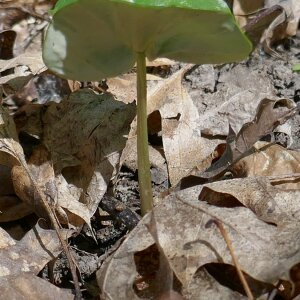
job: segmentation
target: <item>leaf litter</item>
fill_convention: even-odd
[[[285,51],[274,46],[285,37],[295,35],[299,19],[298,1],[265,1],[264,6],[257,2],[233,1],[233,12],[246,16],[241,20],[257,44],[257,49],[246,63],[217,66],[203,66],[183,65],[167,60],[148,62],[149,102],[148,107],[149,141],[153,182],[155,186],[156,206],[153,211],[142,219],[119,246],[122,236],[138,222],[137,211],[138,189],[136,183],[136,140],[134,72],[93,84],[64,81],[64,91],[61,85],[56,85],[56,94],[42,96],[37,81],[45,75],[42,61],[39,36],[44,26],[40,18],[45,10],[42,1],[31,3],[33,10],[17,1],[16,7],[23,12],[15,14],[16,22],[9,20],[5,29],[13,25],[19,36],[14,43],[14,57],[0,58],[1,71],[9,72],[0,78],[3,92],[0,125],[0,216],[1,228],[0,243],[2,250],[0,287],[4,295],[20,299],[55,298],[72,299],[71,293],[48,282],[51,276],[50,264],[63,250],[54,229],[41,229],[38,223],[21,230],[17,224],[34,214],[47,220],[48,216],[41,202],[42,198],[51,203],[65,240],[72,233],[78,236],[70,238],[73,254],[79,261],[86,297],[96,297],[100,294],[103,299],[246,299],[246,295],[226,240],[217,223],[222,225],[254,298],[271,300],[275,295],[281,299],[292,299],[299,294],[299,227],[299,113],[296,105],[299,76],[292,73],[292,65],[297,62],[297,45]],[[289,63],[263,55],[261,49],[276,56],[289,55]],[[44,93],[49,93],[53,82],[46,75],[44,82]],[[88,278],[96,270],[98,286]],[[299,38],[292,37],[293,43],[299,44]],[[19,240],[13,239],[9,234],[19,236]],[[88,275],[82,270],[91,268]],[[37,31],[30,31],[34,23]],[[19,101],[25,94],[27,101]]]

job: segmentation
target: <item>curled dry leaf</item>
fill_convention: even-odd
[[[32,209],[27,204],[23,202],[17,197],[16,198],[11,177],[11,167],[6,166],[4,165],[0,165],[0,222],[7,222],[19,219],[31,213]],[[1,152],[0,155],[1,157]]]
[[[270,54],[277,56],[279,55],[271,48],[273,43],[290,36],[296,35],[300,17],[300,5],[298,0],[288,0],[284,1],[278,0],[254,0],[250,1],[246,0],[234,0],[233,5],[233,12],[241,26],[245,26],[246,31],[253,41],[259,42],[260,38],[264,45],[265,50]]]
[[[252,70],[249,74],[249,69],[242,65],[236,65],[228,72],[221,72],[218,81],[217,91],[211,95],[207,93],[203,95],[205,102],[210,103],[208,102],[216,103],[215,107],[206,110],[199,118],[199,126],[203,135],[211,137],[220,136],[228,136],[229,123],[235,132],[239,132],[242,127],[246,122],[250,122],[254,119],[259,103],[265,98],[274,99],[275,92],[274,87],[270,79],[265,73],[258,70]],[[214,80],[214,86],[216,83],[214,78]]]
[[[211,93],[203,92],[200,100],[209,103],[222,103],[199,114],[198,101],[200,96],[192,100],[182,85],[182,78],[192,67],[188,65],[163,81],[149,89],[148,104],[148,126],[150,134],[155,134],[161,131],[164,152],[167,163],[170,180],[173,186],[186,175],[196,166],[198,171],[203,171],[210,166],[213,159],[212,153],[218,144],[223,143],[228,133],[229,123],[237,133],[246,122],[250,122],[255,116],[257,106],[262,99],[274,97],[275,93],[274,88],[269,78],[257,69],[249,74],[249,70],[241,65],[236,66],[228,73],[221,73],[217,80],[213,66],[209,66],[205,69],[201,68],[200,74],[204,73],[207,81],[201,89],[205,90],[209,87]],[[136,155],[134,148],[136,135],[136,124],[134,121],[126,147],[123,153],[121,161],[135,171],[136,167],[135,159]],[[154,157],[150,155],[151,165],[155,163]],[[213,91],[217,85],[217,91]]]
[[[44,147],[37,147],[28,161],[28,169],[35,180],[40,189],[47,197],[48,202],[55,208],[56,214],[61,223],[76,226],[80,226],[83,222],[90,224],[90,216],[88,208],[84,204],[79,202],[80,194],[81,193],[74,195],[72,189],[61,175],[55,176],[49,152]],[[35,194],[35,189],[24,167],[20,166],[15,166],[12,170],[12,179],[14,183],[15,191],[19,198],[23,200],[30,207],[34,207],[35,212],[42,217],[47,218],[47,212],[45,212],[38,195]]]
[[[3,106],[0,106],[0,163],[4,165],[11,166],[18,164],[26,164],[24,153],[22,148],[19,142],[18,137],[13,119],[9,115]]]
[[[106,84],[107,82],[108,88],[108,92],[112,93],[116,99],[125,103],[130,103],[137,99],[136,88],[136,74],[132,73],[128,73],[130,74],[123,74],[123,75],[112,78],[108,78]],[[159,81],[163,80],[163,79],[157,76],[151,74],[147,74],[146,80],[154,80]]]
[[[300,152],[295,150],[289,150],[279,145],[275,144],[271,144],[263,142],[259,142],[254,145],[255,150],[254,153],[243,158],[233,165],[230,169],[235,177],[278,176],[280,181],[280,176],[286,175],[290,175],[292,177],[289,179],[287,178],[285,184],[281,184],[281,188],[290,189],[300,189],[300,182],[293,182],[292,174],[300,173]]]
[[[292,266],[300,262],[299,247],[299,220],[290,214],[283,215],[282,210],[290,206],[290,211],[299,210],[297,198],[294,194],[287,199],[287,195],[282,195],[279,187],[274,187],[272,196],[273,211],[269,211],[269,204],[265,195],[273,186],[267,186],[264,194],[262,186],[256,196],[253,208],[255,213],[248,208],[240,206],[237,202],[228,207],[227,194],[219,197],[220,201],[214,205],[198,200],[202,190],[209,185],[190,188],[170,195],[153,210],[153,218],[149,213],[129,235],[123,244],[107,262],[105,267],[97,273],[99,283],[104,295],[110,295],[111,299],[139,299],[132,287],[139,268],[134,257],[136,253],[148,248],[156,242],[147,229],[155,219],[156,234],[159,245],[168,261],[173,272],[182,285],[181,293],[190,300],[189,295],[201,295],[203,286],[207,287],[205,293],[215,300],[220,298],[218,284],[210,284],[216,280],[213,276],[204,276],[200,269],[214,263],[217,268],[222,269],[227,265],[233,265],[231,256],[224,240],[217,227],[212,221],[216,219],[223,223],[231,241],[237,258],[244,273],[250,278],[248,282],[255,297],[260,296],[280,279],[289,280],[289,272]],[[243,184],[244,195],[248,189],[257,189],[259,183],[255,186],[247,185],[247,177]],[[236,296],[236,292],[228,289],[228,299],[243,299]],[[209,195],[210,191],[207,188],[204,200],[214,199],[214,194]],[[202,284],[198,286],[192,283],[197,280],[197,276],[201,277]],[[142,264],[148,257],[144,255],[138,263]],[[232,191],[233,186],[228,183],[228,193]],[[238,186],[241,193],[241,181],[234,186]],[[286,202],[282,203],[282,196],[286,197]],[[247,196],[248,202],[252,201],[250,195]],[[117,275],[119,280],[117,282],[113,280]],[[260,201],[266,205],[259,206]],[[272,217],[266,218],[269,213]],[[239,284],[238,278],[235,284]],[[271,224],[278,224],[277,227]],[[222,183],[226,185],[226,181]]]
[[[9,84],[14,90],[18,90],[22,87],[35,75],[41,73],[46,70],[46,68],[43,62],[41,53],[38,52],[34,53],[30,53],[22,54],[14,58],[7,60],[0,60],[0,66],[1,72],[12,69],[14,70],[14,72],[5,76],[1,77],[0,84]]]
[[[204,172],[193,171],[192,174],[199,176],[202,178],[212,178],[224,173],[235,162],[249,154],[254,144],[260,139],[270,133],[279,125],[285,122],[297,112],[297,108],[292,100],[284,99],[276,100],[268,99],[263,99],[258,106],[255,118],[251,122],[244,124],[238,133],[236,134],[230,126],[227,138],[227,142],[226,149],[221,158]]]
[[[43,115],[41,109],[28,116],[27,122],[37,124],[43,123],[39,128],[38,133],[44,137],[43,142],[48,149],[37,148],[27,165],[22,148],[18,142],[15,126],[13,121],[2,108],[0,134],[0,150],[11,155],[7,157],[0,152],[3,164],[8,164],[12,157],[17,159],[11,165],[21,164],[21,166],[15,166],[13,172],[14,186],[19,197],[28,204],[32,205],[34,201],[38,201],[32,181],[28,178],[28,170],[38,186],[56,208],[56,212],[64,222],[77,226],[84,222],[88,223],[106,190],[109,181],[113,175],[119,162],[120,153],[126,142],[124,135],[128,134],[130,124],[135,114],[135,104],[126,105],[120,102],[115,101],[111,95],[107,94],[99,96],[89,90],[82,90],[71,95],[70,99],[59,104],[52,103]],[[42,216],[46,216],[42,209],[37,212]],[[36,134],[36,132],[30,132],[31,126],[28,133]],[[32,120],[39,119],[38,123]]]
[[[300,222],[299,205],[297,201],[300,196],[300,189],[285,189],[286,182],[290,182],[291,186],[293,181],[297,188],[300,176],[295,175],[293,176],[286,177],[284,176],[275,178],[261,177],[252,177],[235,179],[205,184],[200,194],[199,199],[207,202],[213,205],[227,207],[235,207],[241,204],[251,209],[261,220],[274,224],[278,226],[282,225],[286,222]]]

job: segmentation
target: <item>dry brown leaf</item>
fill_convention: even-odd
[[[123,102],[127,104],[132,102],[137,99],[136,88],[136,74],[132,73],[128,73],[130,74],[126,74],[112,78],[108,78],[106,84],[107,82],[108,88],[108,92],[112,93],[116,99]],[[151,81],[155,80],[158,81],[164,80],[163,79],[157,76],[151,74],[147,74],[147,81]]]
[[[275,99],[275,92],[273,84],[269,78],[258,70],[254,70],[249,75],[249,70],[241,65],[237,65],[229,72],[222,73],[218,79],[219,85],[221,84],[225,86],[225,90],[221,90],[214,93],[212,98],[205,99],[206,102],[211,101],[218,103],[218,98],[223,99],[223,101],[213,109],[207,110],[200,116],[199,125],[203,134],[213,136],[220,135],[227,136],[228,134],[229,123],[235,132],[239,132],[243,125],[247,122],[252,121],[255,116],[258,106],[262,99],[267,98]]]
[[[234,0],[233,5],[233,12],[236,16],[238,21],[241,26],[245,26],[245,29],[256,44],[260,38],[267,53],[279,56],[271,47],[274,42],[281,40],[289,36],[296,35],[300,17],[300,4],[298,0],[287,0],[283,1],[279,0]]]
[[[127,74],[113,78],[111,78],[107,79],[108,91],[109,92],[113,94],[116,98],[116,99],[125,103],[130,103],[137,99],[136,92],[136,74],[135,74],[129,73],[131,74]]]
[[[261,99],[268,97],[274,97],[275,93],[273,85],[269,78],[257,71],[250,72],[245,68],[239,65],[234,67],[229,74],[218,77],[218,92],[213,92],[216,84],[215,73],[213,66],[208,66],[200,72],[204,81],[204,88],[209,88],[213,93],[203,93],[201,102],[208,103],[212,102],[217,104],[220,100],[223,103],[199,114],[198,98],[192,101],[181,84],[181,79],[190,68],[187,64],[184,69],[180,70],[167,79],[158,83],[155,87],[150,88],[148,94],[148,129],[150,134],[155,134],[161,130],[165,155],[167,160],[169,174],[172,185],[176,184],[181,178],[190,172],[194,165],[199,170],[204,171],[211,163],[213,158],[212,154],[216,146],[225,140],[219,138],[228,134],[229,122],[237,133],[246,122],[254,118],[257,106]],[[121,161],[125,161],[129,153],[132,158],[130,164],[133,168],[133,157],[136,157],[136,152],[133,147],[136,131],[136,124],[134,121]],[[195,137],[194,134],[201,132],[201,136]]]
[[[1,77],[0,84],[9,84],[15,90],[17,90],[24,86],[33,76],[42,72],[46,70],[46,68],[43,62],[41,53],[37,52],[38,53],[30,53],[22,54],[14,58],[7,60],[0,60],[0,68],[1,72],[6,71],[4,70],[14,69],[14,73]]]
[[[158,58],[152,61],[147,60],[146,63],[147,67],[152,67],[167,66],[171,66],[177,63],[173,60],[172,60],[165,58]]]
[[[292,100],[284,99],[276,100],[268,99],[264,99],[260,102],[254,120],[245,124],[244,124],[237,135],[230,126],[227,138],[227,145],[225,151],[219,160],[204,172],[199,172],[196,170],[191,174],[199,176],[202,178],[212,178],[222,174],[235,162],[247,155],[248,155],[256,141],[268,134],[270,134],[278,125],[282,124],[297,112],[297,108]]]
[[[281,146],[276,144],[271,145],[263,142],[259,142],[254,145],[255,149],[254,153],[241,159],[235,164],[230,169],[233,173],[235,177],[273,176],[288,175],[292,175],[296,173],[300,173],[300,152],[295,150],[288,150]],[[292,183],[287,180],[285,185],[281,185],[281,189],[282,188],[300,189],[300,183]]]
[[[27,232],[21,241],[16,241],[9,237],[7,233],[0,227],[1,239],[4,235],[4,244],[1,240],[0,262],[0,287],[2,283],[2,278],[6,277],[17,276],[21,273],[29,273],[37,275],[48,262],[59,255],[62,250],[62,248],[56,233],[54,230],[48,230],[44,229],[37,224],[34,228]]]
[[[13,119],[9,115],[7,111],[5,110],[3,106],[0,106],[0,163],[4,165],[11,166],[17,164],[22,163],[26,164],[24,155],[23,150],[20,144],[19,145],[18,137]]]
[[[285,222],[300,222],[299,205],[297,200],[300,196],[300,190],[298,189],[289,190],[285,189],[286,181],[290,182],[291,186],[293,181],[296,188],[299,181],[299,176],[296,175],[287,177],[283,176],[276,179],[276,176],[273,180],[266,177],[252,177],[235,179],[205,184],[200,194],[199,199],[207,202],[213,205],[224,207],[235,207],[239,205],[239,202],[250,209],[263,221],[283,226]]]
[[[53,168],[51,164],[51,158],[48,151],[42,147],[38,147],[34,151],[28,162],[28,169],[31,173],[40,189],[47,197],[47,200],[52,204],[61,223],[76,226],[81,226],[84,222],[90,225],[90,220],[91,216],[88,209],[84,204],[79,202],[80,197],[80,193],[75,195],[72,193],[72,189],[61,175],[55,176]],[[26,170],[21,166],[14,166],[12,172],[12,177],[16,194],[30,207],[34,208],[35,212],[42,217],[47,218],[47,213],[45,212],[38,195],[35,194],[35,188],[27,174]]]
[[[180,179],[186,175],[196,165],[204,161],[203,166],[204,170],[210,164],[211,160],[207,160],[211,153],[218,143],[218,140],[212,140],[201,138],[200,128],[198,124],[199,120],[199,116],[197,108],[182,85],[181,81],[185,73],[192,66],[188,65],[175,73],[169,78],[159,83],[149,91],[148,102],[148,119],[149,131],[153,134],[159,132],[161,127],[164,151],[167,162],[169,177],[171,185],[176,185]],[[126,153],[132,152],[132,144],[136,137],[136,124],[134,120],[129,136],[128,143],[124,151],[123,158],[126,159]]]
[[[73,299],[72,294],[57,288],[46,281],[36,276],[48,262],[59,255],[62,250],[57,234],[54,230],[45,230],[37,224],[19,241],[13,239],[0,227],[0,280],[1,298],[6,299],[53,299],[57,297],[60,299]]]
[[[277,227],[261,220],[248,208],[237,206],[232,207],[216,206],[197,200],[204,186],[198,186],[171,195],[153,209],[153,213],[156,224],[157,236],[160,246],[168,260],[175,275],[182,285],[183,296],[188,298],[188,294],[201,295],[201,288],[206,287],[205,295],[210,295],[211,299],[220,299],[220,290],[216,284],[212,284],[215,279],[202,276],[202,282],[199,286],[190,284],[196,280],[198,269],[208,264],[214,263],[220,267],[233,264],[232,259],[222,235],[212,220],[216,219],[222,222],[232,242],[233,248],[243,271],[251,278],[250,287],[256,298],[265,293],[264,289],[275,283],[280,279],[288,280],[290,268],[300,261],[300,246],[299,222],[296,218],[288,216],[281,222],[282,215],[274,213],[274,219],[281,225]],[[152,220],[149,213],[129,235],[123,244],[106,263],[105,267],[97,273],[98,279],[104,298],[109,295],[111,299],[139,299],[132,288],[137,272],[134,257],[135,253],[150,247],[155,241],[147,229]],[[236,299],[236,292],[228,290],[231,299]],[[299,202],[294,197],[294,209]],[[258,195],[262,202],[265,195]],[[280,195],[278,195],[277,201],[281,201]],[[112,280],[118,276],[118,281]],[[190,286],[195,290],[189,291]]]
[[[62,174],[64,178],[60,177],[60,181],[63,186],[66,183],[72,194],[83,204],[88,208],[89,216],[93,215],[101,199],[106,191],[109,181],[116,172],[119,163],[120,153],[124,147],[126,142],[125,136],[128,134],[130,124],[135,115],[135,104],[125,104],[116,100],[109,94],[97,95],[90,90],[81,90],[72,94],[68,100],[58,104],[51,104],[43,117],[44,125],[44,137],[43,142],[50,152],[54,168],[56,174]]]
[[[35,125],[22,127],[30,134],[38,134],[44,137],[43,142],[50,152],[37,148],[27,165],[24,156],[23,151],[18,142],[9,139],[10,144],[6,147],[9,154],[16,156],[18,160],[23,159],[22,166],[14,166],[13,173],[14,185],[19,198],[31,205],[35,202],[39,203],[32,181],[28,176],[28,170],[39,188],[56,208],[56,212],[62,222],[77,226],[85,222],[89,224],[90,220],[106,190],[109,181],[115,172],[119,162],[120,152],[123,148],[126,141],[124,137],[128,132],[130,123],[135,115],[135,104],[126,105],[113,99],[109,94],[99,96],[89,90],[82,90],[71,95],[69,99],[59,104],[52,103],[45,112],[41,106],[27,116],[27,123]],[[11,136],[17,136],[12,120],[7,117],[5,121],[8,125],[12,122]],[[35,203],[35,207],[39,215],[46,217],[45,212]],[[3,134],[7,131],[3,120]],[[17,148],[20,153],[16,155],[14,149]],[[7,140],[0,139],[0,144]]]
[[[204,299],[225,300],[244,300],[249,299],[239,293],[232,290],[219,283],[213,276],[211,276],[205,268],[200,268],[196,273],[188,287],[188,288],[184,293],[186,297],[185,299],[194,300]]]
[[[47,281],[40,278],[31,274],[21,274],[15,276],[7,277],[0,279],[1,295],[2,299],[35,300],[41,300],[39,299],[48,300],[52,300],[56,299],[65,300],[70,300],[74,299],[74,295],[70,291],[61,289],[55,286]]]

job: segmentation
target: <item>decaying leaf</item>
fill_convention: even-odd
[[[218,88],[216,92],[211,94],[204,94],[203,96],[206,103],[212,102],[217,104],[213,108],[205,110],[206,111],[199,116],[199,126],[203,135],[212,138],[216,136],[227,136],[228,134],[229,123],[235,132],[239,132],[243,125],[248,122],[251,122],[255,116],[258,106],[262,99],[267,98],[273,99],[276,93],[269,77],[259,70],[252,70],[249,74],[249,70],[245,66],[237,65],[232,68],[229,72],[222,72],[218,79]]]
[[[35,300],[40,300],[38,299],[49,300],[57,299],[64,300],[70,300],[74,299],[74,295],[70,291],[61,289],[55,286],[47,281],[40,278],[31,274],[23,274],[15,276],[6,277],[0,280],[1,294],[2,299]]]
[[[292,175],[300,173],[300,152],[296,150],[289,150],[279,145],[275,144],[271,144],[263,142],[259,142],[254,145],[255,150],[254,153],[243,158],[233,165],[230,169],[236,178],[237,177],[274,176],[279,178],[284,175],[292,177],[289,179],[287,178],[285,184],[281,184],[281,188],[289,189],[299,189],[300,187],[299,183],[293,181]]]
[[[50,152],[54,168],[56,174],[62,174],[73,193],[77,190],[74,195],[88,208],[91,217],[93,215],[101,199],[106,191],[108,183],[116,171],[119,162],[120,154],[126,143],[126,139],[124,136],[128,134],[130,124],[135,115],[135,104],[125,104],[116,100],[109,94],[97,95],[90,90],[82,90],[71,95],[69,99],[59,104],[51,104],[43,117],[44,123],[44,137],[43,142]]]
[[[24,236],[21,241],[15,241],[3,232],[1,233],[6,237],[7,243],[1,247],[0,258],[1,256],[0,271],[0,285],[2,282],[1,278],[18,275],[21,273],[31,273],[37,275],[48,262],[57,256],[62,250],[61,245],[59,242],[56,232],[53,230],[48,230],[44,229],[37,224],[37,225]],[[4,231],[1,227],[1,231]]]
[[[38,224],[24,236],[21,241],[15,241],[0,227],[0,281],[1,297],[8,299],[42,299],[52,299],[56,295],[63,299],[71,299],[74,297],[69,293],[55,287],[46,281],[41,279],[36,276],[49,261],[58,256],[62,250],[55,230],[48,230],[44,229]]]
[[[153,217],[149,213],[136,228],[132,231],[123,244],[107,262],[104,268],[97,273],[98,281],[103,293],[104,299],[108,295],[113,299],[140,299],[132,288],[139,265],[150,256],[141,256],[138,262],[134,260],[134,255],[150,247],[156,242],[148,230],[154,218],[156,230],[157,240],[175,275],[181,284],[181,293],[190,300],[189,295],[209,295],[214,299],[220,299],[220,292],[224,288],[217,284],[214,276],[207,276],[208,264],[214,263],[215,268],[224,268],[233,263],[225,242],[213,219],[222,222],[229,236],[243,272],[248,276],[250,288],[255,297],[259,297],[271,288],[280,279],[288,280],[291,267],[300,262],[299,247],[299,220],[290,213],[285,214],[284,209],[290,206],[290,212],[295,210],[299,205],[295,194],[287,196],[288,191],[280,191],[280,185],[273,187],[268,183],[260,187],[259,193],[255,191],[261,182],[247,179],[238,180],[232,185],[233,180],[223,182],[222,192],[228,183],[228,193],[236,193],[237,201],[229,202],[227,194],[220,195],[218,202],[213,202],[216,192],[210,192],[209,185],[195,187],[170,195],[153,210]],[[243,299],[243,295],[238,296],[233,290],[228,289],[225,294],[227,299]],[[249,208],[239,205],[239,196],[243,187],[244,194],[241,198],[247,199]],[[267,191],[273,191],[268,198],[264,200]],[[201,194],[201,199],[210,202],[198,201]],[[234,285],[240,285],[238,278]],[[252,194],[246,194],[249,188]],[[251,199],[255,195],[255,204]],[[220,183],[214,183],[215,188]],[[112,280],[118,276],[118,281]],[[201,283],[197,280],[200,275]],[[281,201],[285,196],[285,203]],[[240,293],[244,293],[242,287]],[[197,286],[194,282],[199,282]],[[237,190],[233,191],[234,186]]]
[[[18,137],[13,119],[9,116],[7,111],[5,110],[3,106],[0,106],[0,162],[1,164],[10,166],[21,163],[26,163],[22,147],[19,143]]]
[[[35,180],[41,191],[46,195],[47,199],[55,209],[60,222],[64,224],[71,224],[74,226],[78,226],[85,222],[86,224],[90,224],[90,216],[88,208],[84,204],[79,202],[80,194],[74,195],[68,184],[61,175],[55,176],[53,168],[51,164],[51,158],[48,151],[42,147],[38,147],[34,151],[28,162],[28,168]],[[34,207],[35,212],[40,216],[47,218],[47,215],[44,210],[38,195],[35,194],[35,189],[27,174],[26,170],[21,166],[15,166],[12,171],[12,177],[16,194],[30,207]]]
[[[20,200],[19,198],[14,195],[15,194],[11,177],[11,167],[6,166],[0,164],[0,222],[7,222],[19,219],[31,213],[32,209],[25,203]]]
[[[0,84],[9,84],[15,90],[17,90],[24,86],[34,75],[41,73],[46,69],[42,59],[41,53],[25,53],[27,54],[22,54],[14,58],[7,60],[0,60],[0,68],[1,72],[6,70],[13,69],[14,73],[1,77]]]
[[[249,208],[262,220],[269,223],[276,224],[277,226],[284,225],[285,222],[299,222],[300,218],[298,204],[297,200],[300,196],[300,189],[285,189],[286,182],[290,182],[291,187],[294,181],[294,187],[297,187],[297,182],[299,182],[299,175],[292,175],[290,176],[278,176],[274,178],[262,177],[255,177],[241,178],[205,184],[200,194],[199,199],[216,206],[229,207],[234,207],[239,206],[239,202],[243,205]]]
[[[120,153],[124,146],[126,141],[124,137],[128,132],[130,123],[135,115],[135,104],[126,105],[113,99],[109,94],[98,96],[90,90],[82,90],[71,95],[69,99],[59,104],[52,103],[45,112],[41,115],[42,110],[34,111],[27,119],[37,119],[43,123],[40,127],[43,131],[34,128],[34,132],[30,132],[31,126],[27,127],[29,135],[38,133],[43,135],[43,142],[48,150],[41,146],[35,149],[29,160],[25,162],[23,151],[18,142],[8,146],[9,154],[14,155],[14,145],[20,153],[17,157],[24,162],[19,166],[14,166],[12,174],[15,189],[18,196],[29,205],[33,205],[39,215],[46,217],[43,207],[39,207],[39,197],[35,192],[32,180],[28,176],[28,170],[36,183],[51,204],[56,208],[56,212],[60,220],[64,223],[79,226],[84,222],[88,224],[106,190],[109,181],[115,172],[118,165]],[[6,123],[12,122],[11,130],[15,130],[12,119],[7,118]],[[15,131],[11,135],[17,136]],[[10,143],[15,142],[11,138]]]
[[[237,17],[237,19],[241,26],[245,26],[245,29],[253,40],[257,43],[260,38],[267,53],[277,56],[279,55],[272,49],[272,44],[287,37],[296,35],[300,17],[300,4],[298,0],[287,0],[283,1],[279,0],[256,0],[252,1],[244,0],[234,0],[233,5],[233,12]]]
[[[171,185],[176,185],[180,179],[188,173],[196,165],[203,161],[204,169],[212,162],[208,159],[211,153],[218,143],[218,140],[213,140],[205,139],[201,137],[200,129],[198,124],[199,116],[197,108],[186,91],[181,82],[185,73],[191,66],[186,67],[175,73],[169,78],[157,84],[154,88],[150,90],[148,98],[148,117],[149,131],[152,135],[161,131],[163,142],[164,152],[168,165],[168,172]],[[132,149],[136,136],[136,123],[134,122],[131,129],[128,142],[123,157],[128,155],[126,153],[133,152],[126,149]]]
[[[199,172],[196,170],[191,174],[199,176],[202,178],[212,178],[224,173],[231,165],[243,157],[248,155],[256,141],[268,134],[269,134],[279,125],[283,123],[296,113],[297,108],[291,100],[283,99],[279,100],[263,99],[257,109],[256,115],[253,121],[243,125],[237,135],[230,126],[227,138],[226,150],[219,160],[204,172]]]
[[[106,84],[107,82],[108,88],[108,92],[112,93],[116,99],[125,103],[130,103],[137,99],[136,90],[136,74],[132,73],[128,73],[130,74],[123,74],[123,75],[112,78],[108,78]],[[147,74],[147,80],[154,80],[159,81],[163,80],[163,79],[157,76],[151,74]]]

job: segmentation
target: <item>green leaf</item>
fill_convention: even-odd
[[[296,63],[298,64],[294,64],[292,68],[293,71],[300,72],[300,63]]]
[[[166,57],[172,59],[196,64],[213,63],[224,63],[245,59],[251,50],[251,43],[237,26],[229,9],[223,0],[59,0],[54,10],[53,21],[48,29],[44,43],[43,56],[46,65],[59,75],[72,79],[85,80],[98,80],[102,78],[114,76],[127,71],[135,64],[137,52],[145,52],[148,59],[152,60],[158,57]]]

